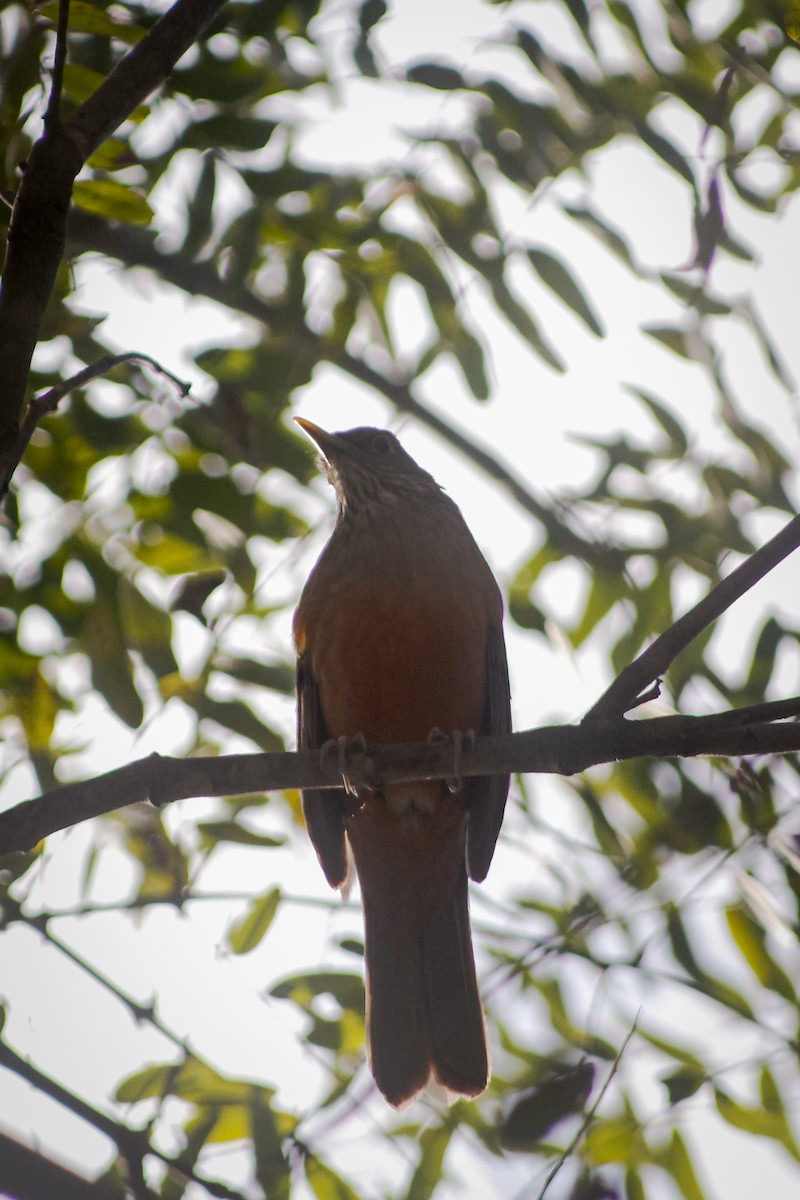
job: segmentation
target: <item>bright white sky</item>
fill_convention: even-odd
[[[597,342],[528,274],[516,284],[569,366],[562,378],[539,364],[484,305],[478,287],[467,290],[463,305],[490,345],[494,389],[488,405],[471,403],[456,370],[441,362],[420,384],[418,397],[491,449],[540,495],[571,493],[593,472],[593,458],[572,436],[611,435],[620,428],[647,439],[653,431],[642,411],[621,389],[626,382],[650,389],[690,420],[699,443],[714,451],[721,435],[713,398],[700,372],[636,333],[642,323],[675,321],[677,310],[659,289],[635,282],[565,218],[547,193],[530,203],[502,189],[501,214],[509,236],[553,249],[570,263],[607,325],[607,338]],[[134,994],[147,1000],[148,980],[157,979],[163,1020],[227,1070],[280,1085],[283,1102],[302,1106],[316,1084],[292,1009],[260,999],[267,980],[330,960],[332,936],[361,925],[354,906],[335,912],[298,904],[296,921],[283,916],[258,952],[242,959],[214,955],[231,920],[231,904],[193,906],[188,920],[167,912],[151,912],[137,928],[113,918],[57,922],[57,934]],[[56,1078],[69,1083],[87,1058],[87,1039],[97,1029],[95,1095],[99,1099],[139,1063],[169,1057],[169,1048],[155,1034],[134,1031],[117,1005],[98,1005],[96,990],[74,969],[55,976],[51,957],[20,929],[0,939],[0,989],[10,994],[13,1040]],[[200,399],[209,388],[192,363],[194,352],[225,337],[235,344],[247,325],[209,303],[157,288],[144,276],[122,279],[113,265],[78,267],[78,297],[88,310],[110,312],[103,331],[111,345],[146,352],[195,383]],[[643,263],[674,270],[688,261],[692,248],[690,199],[683,184],[665,168],[629,145],[601,153],[591,163],[592,202],[631,238]],[[461,99],[403,93],[399,104],[382,85],[345,77],[341,64],[339,107],[332,112],[321,94],[309,103],[309,128],[301,145],[309,158],[338,163],[382,161],[407,152],[399,128],[418,130],[460,120]],[[714,286],[724,295],[754,292],[763,319],[796,380],[800,378],[796,296],[787,291],[799,274],[800,204],[794,202],[775,220],[738,212],[735,228],[760,256],[755,272],[722,257],[714,269]],[[387,63],[439,54],[466,68],[510,70],[509,52],[481,40],[496,28],[503,11],[468,0],[405,0],[380,27],[378,42]],[[426,430],[408,421],[400,430],[405,445],[456,499],[502,583],[507,583],[538,541],[539,532],[497,489]],[[516,726],[578,717],[608,682],[601,656],[589,648],[573,656],[555,634],[553,646],[508,628]],[[706,1115],[707,1102],[692,1109],[694,1145],[701,1141],[711,1200],[751,1200],[755,1178],[769,1195],[788,1196],[797,1190],[798,1174],[782,1153],[731,1131]],[[779,439],[795,462],[800,456],[796,410],[763,367],[749,336],[739,329],[725,340],[726,369],[749,417]],[[2,1123],[40,1135],[43,1145],[86,1168],[106,1161],[107,1143],[5,1074],[0,1077]],[[237,855],[235,879],[223,857],[204,873],[204,888],[256,893],[279,882],[293,895],[326,899],[325,884],[307,847],[297,843],[285,853]],[[395,422],[383,400],[328,369],[296,397],[296,412],[330,428]],[[155,749],[180,754],[182,728],[168,719],[156,721],[135,739],[90,709],[71,732],[92,738],[85,771],[92,775]],[[790,561],[731,615],[719,640],[719,654],[749,645],[769,609],[790,616],[800,589],[800,566]],[[81,829],[53,839],[33,895],[44,905],[67,907],[81,900],[81,871],[91,836]],[[321,481],[308,512],[319,520],[318,535],[277,565],[271,584],[282,596],[295,594],[330,527],[333,500]],[[506,845],[487,885],[473,896],[476,924],[498,919],[487,903],[526,881],[531,857]],[[90,892],[94,899],[125,894],[127,863],[107,842]],[[393,319],[399,345],[411,349],[421,336],[418,309],[411,289],[395,298]],[[529,8],[534,26],[558,46],[576,46],[559,6],[544,4]],[[361,1182],[371,1194],[397,1180],[403,1160],[383,1144],[381,1161],[361,1166]],[[567,564],[560,581],[564,625],[580,606],[577,575]],[[504,1195],[540,1177],[531,1161],[517,1159],[505,1176]],[[681,116],[670,128],[688,154],[697,157],[701,129]],[[53,989],[64,995],[70,1028],[84,1031],[66,1038],[53,1021]],[[498,1184],[473,1175],[460,1196],[484,1200]],[[186,802],[166,814],[172,828],[197,817],[198,804]],[[692,1010],[698,1037],[716,1037],[715,1016]],[[338,1146],[339,1163],[360,1164],[364,1142]],[[290,656],[287,619],[274,623],[282,654]],[[30,781],[19,776],[7,805],[30,795]],[[334,6],[328,28],[348,28],[345,5]],[[642,1091],[655,1109],[664,1099],[643,1076]],[[699,7],[712,23],[725,6],[710,2]],[[158,217],[170,227],[170,201],[164,191]],[[550,820],[569,829],[570,816],[553,812]],[[219,1013],[235,1012],[235,1037]],[[777,523],[766,517],[758,527],[768,537]],[[364,1137],[373,1133],[371,1108],[365,1118]],[[584,194],[584,184],[566,182],[576,197]],[[796,691],[796,661],[785,686]],[[280,718],[291,728],[288,705]]]

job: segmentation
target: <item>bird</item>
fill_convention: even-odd
[[[336,526],[304,585],[292,624],[297,660],[297,728],[299,749],[324,749],[333,742],[393,743],[510,732],[511,725],[509,681],[499,586],[455,503],[387,430],[365,427],[330,433],[303,418],[294,418],[322,454],[318,462],[337,494]],[[346,787],[306,790],[303,795],[304,821],[329,885],[346,889],[354,862],[364,908],[367,1059],[378,1089],[390,1104],[400,1109],[423,1092],[476,1097],[489,1080],[489,1056],[484,1015],[477,982],[468,910],[468,877],[482,882],[493,858],[509,787],[508,774],[480,777],[391,783],[378,790]]]

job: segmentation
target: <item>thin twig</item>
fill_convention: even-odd
[[[63,77],[67,54],[67,42],[69,15],[69,0],[59,0],[59,8],[54,59],[49,99],[44,119],[44,128],[46,133],[51,134],[58,128],[60,121],[60,103],[63,85]]]
[[[661,635],[636,659],[623,670],[583,719],[585,723],[614,720],[642,702],[644,689],[661,677],[680,652],[710,624],[800,545],[800,516],[796,516],[773,538],[749,557],[726,578],[716,585],[709,594]],[[652,688],[646,695],[652,697]]]
[[[69,393],[106,374],[115,367],[126,362],[139,362],[147,364],[152,370],[169,380],[183,398],[189,395],[191,385],[171,372],[149,355],[136,351],[114,355],[108,354],[32,400],[29,405],[14,446],[9,450],[5,468],[5,476],[0,483],[0,500],[5,496],[16,468],[24,453],[36,428],[43,418],[54,411],[62,399]]]
[[[581,1125],[572,1140],[564,1150],[549,1173],[538,1195],[537,1200],[542,1200],[551,1183],[562,1168],[567,1159],[575,1150],[586,1133],[609,1086],[619,1067],[623,1055],[636,1030],[641,1009],[639,1009],[610,1069],[609,1073],[594,1103],[587,1112]]]

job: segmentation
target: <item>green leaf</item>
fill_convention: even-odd
[[[566,1117],[582,1111],[591,1091],[594,1077],[594,1066],[587,1061],[554,1074],[516,1099],[502,1121],[499,1132],[501,1144],[507,1148],[516,1150],[533,1149],[557,1123]]]
[[[309,1154],[304,1157],[305,1175],[315,1197],[319,1200],[360,1200],[359,1193],[354,1192],[346,1182],[329,1167],[314,1155]]]
[[[200,717],[214,722],[222,727],[250,740],[264,752],[284,750],[283,742],[276,733],[266,725],[246,703],[238,700],[215,700],[205,692],[194,696],[194,707]]]
[[[197,826],[201,847],[205,850],[209,850],[222,842],[262,848],[275,848],[285,844],[285,839],[258,833],[245,827],[235,821],[220,821],[199,822]]]
[[[493,297],[500,311],[521,335],[538,356],[557,372],[563,373],[565,369],[564,363],[541,332],[538,325],[526,308],[521,305],[512,294],[502,279],[495,279],[492,284]]]
[[[583,322],[597,337],[604,337],[604,329],[591,308],[582,290],[564,263],[551,253],[540,248],[530,248],[527,252],[528,259],[541,279]]]
[[[170,1064],[152,1065],[127,1077],[120,1082],[114,1092],[114,1098],[121,1103],[135,1103],[143,1099],[161,1098],[168,1094],[169,1090],[179,1068]]]
[[[216,190],[217,168],[216,156],[211,150],[204,154],[198,180],[187,208],[187,220],[185,237],[181,249],[181,253],[191,259],[200,252],[212,233],[214,204]]]
[[[676,906],[669,903],[666,907],[668,933],[671,947],[676,959],[684,968],[697,985],[698,989],[732,1010],[745,1017],[752,1018],[753,1014],[751,1007],[743,997],[733,989],[707,974],[698,964],[690,944],[680,913]]]
[[[694,175],[688,162],[682,153],[665,137],[653,129],[646,120],[635,117],[633,123],[637,132],[644,142],[669,166],[678,174],[687,181],[694,190],[696,187]]]
[[[363,1013],[365,1006],[364,982],[361,976],[345,972],[320,971],[291,976],[276,984],[270,990],[270,995],[279,999],[290,999],[307,1012],[313,1000],[320,995],[331,995],[343,1009],[350,1009],[358,1013]]]
[[[467,383],[474,397],[478,400],[485,400],[489,397],[490,389],[486,370],[484,352],[481,343],[468,331],[462,327],[457,331],[452,339],[452,350],[461,368]]]
[[[733,312],[732,306],[707,294],[701,286],[682,276],[661,272],[660,278],[669,291],[684,303],[707,315],[718,316],[725,316]]]
[[[168,614],[150,603],[128,578],[120,577],[118,590],[120,626],[127,646],[132,650],[138,651],[157,677],[169,675],[177,671],[177,664],[171,649],[172,623]]]
[[[251,1103],[251,1127],[256,1169],[256,1177],[264,1196],[272,1200],[288,1200],[292,1192],[292,1167],[283,1148],[285,1139],[293,1134],[297,1121],[285,1113],[277,1113],[269,1103],[270,1093],[263,1090]]]
[[[169,605],[170,611],[185,611],[193,615],[199,620],[204,620],[202,609],[205,602],[208,598],[227,578],[227,572],[221,568],[217,570],[188,575],[180,582],[171,596]]]
[[[565,1041],[586,1053],[610,1061],[616,1058],[616,1049],[606,1040],[584,1032],[575,1025],[568,1014],[559,982],[555,979],[536,979],[536,986],[547,1004],[550,1020],[553,1027]]]
[[[765,932],[749,912],[738,906],[729,906],[725,913],[729,929],[736,944],[748,965],[762,986],[776,992],[795,1006],[798,1000],[797,990],[787,975],[774,961],[767,950]]]
[[[109,220],[138,225],[148,225],[153,218],[153,211],[145,197],[131,188],[115,180],[91,179],[93,180],[78,180],[73,187],[73,199],[76,205],[84,210]]]
[[[117,10],[113,6],[109,8],[82,0],[71,0],[69,11],[69,34],[78,33],[89,34],[105,38],[115,38],[131,45],[137,43],[144,35],[145,29],[122,18],[131,10],[121,8]],[[49,0],[38,9],[38,14],[55,25],[58,21],[59,7],[58,0]],[[115,12],[119,15],[119,20],[114,20]]]
[[[109,138],[87,159],[87,165],[97,171],[123,169],[130,166],[137,161],[128,141],[117,138]]]
[[[580,224],[609,250],[627,267],[632,271],[638,273],[638,268],[634,261],[632,253],[627,243],[620,233],[613,229],[606,221],[585,205],[577,205],[563,204],[562,209],[567,215]]]
[[[613,1119],[598,1121],[591,1126],[586,1133],[585,1146],[587,1157],[594,1163],[598,1165],[621,1163],[631,1166],[645,1163],[649,1157],[640,1124],[632,1115]]]
[[[249,910],[243,918],[231,927],[228,934],[228,941],[233,952],[240,955],[248,953],[258,946],[268,931],[277,912],[281,898],[280,888],[273,888],[254,900]]]
[[[642,326],[642,332],[656,340],[678,356],[691,360],[696,359],[696,354],[688,341],[686,331],[672,326],[653,326]]]
[[[685,1200],[707,1200],[707,1194],[698,1181],[691,1159],[683,1139],[677,1130],[673,1130],[672,1136],[668,1146],[653,1155],[653,1160],[672,1176]]]
[[[625,385],[625,390],[639,399],[649,410],[652,416],[669,439],[672,454],[677,458],[683,458],[688,449],[688,440],[683,426],[667,407],[651,393],[632,385]]]
[[[168,575],[178,575],[211,572],[220,570],[218,558],[199,546],[179,537],[154,531],[152,540],[137,545],[135,551],[138,561],[145,565],[153,567]]]
[[[406,78],[409,82],[424,85],[435,89],[449,91],[467,88],[466,83],[460,71],[441,63],[431,62],[421,62],[407,67]]]
[[[104,697],[116,715],[132,728],[138,728],[143,718],[143,703],[134,684],[132,663],[122,637],[116,599],[105,594],[98,597],[86,615],[81,630],[79,640],[89,657],[91,665],[92,681],[95,687]]]
[[[715,1100],[718,1111],[725,1121],[733,1127],[755,1135],[778,1141],[794,1159],[800,1162],[800,1154],[790,1128],[782,1105],[772,1100],[770,1104],[770,1110],[760,1107],[747,1107],[718,1088],[715,1091]]]
[[[102,73],[77,63],[65,63],[63,77],[63,88],[65,93],[78,104],[82,104],[96,91],[106,78]]]
[[[189,1054],[183,1063],[153,1065],[131,1075],[121,1082],[115,1092],[115,1098],[121,1102],[131,1103],[150,1098],[161,1098],[167,1095],[173,1095],[200,1105],[248,1105],[255,1095],[270,1095],[268,1089],[255,1088],[253,1084],[226,1079],[207,1064]]]
[[[372,29],[383,17],[387,11],[387,5],[386,0],[362,0],[359,12],[359,25],[361,30],[365,33]]]
[[[576,626],[570,632],[570,642],[577,649],[593,631],[600,622],[616,604],[627,597],[627,587],[618,572],[612,573],[598,569],[593,572],[589,591],[583,613]]]
[[[647,1198],[639,1172],[628,1166],[625,1173],[625,1200],[647,1200]]]
[[[14,709],[16,715],[22,723],[27,744],[31,751],[44,751],[49,747],[58,714],[62,707],[61,699],[32,659],[33,668],[25,680],[18,681],[15,687]]]
[[[199,61],[194,62],[192,66],[174,69],[169,78],[169,87],[178,94],[195,100],[206,99],[225,104],[235,103],[268,90],[268,80],[263,63],[250,63],[241,55],[226,61],[212,55],[205,45],[201,43],[193,48],[199,52]]]
[[[744,317],[758,342],[773,374],[786,391],[792,393],[795,389],[795,383],[774,344],[773,339],[751,300],[746,297],[741,299],[737,307],[737,313]]]
[[[233,150],[254,151],[262,149],[269,141],[277,126],[276,122],[254,117],[238,116],[226,113],[213,116],[190,123],[178,143],[184,147],[203,150],[211,150],[219,146]]]
[[[405,1200],[430,1200],[442,1181],[444,1159],[458,1121],[452,1117],[441,1124],[427,1128],[421,1134],[419,1139],[421,1151],[419,1159],[405,1196]]]
[[[667,1089],[669,1097],[669,1104],[675,1105],[695,1094],[708,1079],[707,1073],[703,1070],[692,1066],[684,1065],[667,1075],[662,1077],[662,1082]]]

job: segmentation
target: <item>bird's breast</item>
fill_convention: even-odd
[[[481,720],[485,690],[487,630],[499,604],[494,581],[465,527],[466,544],[454,553],[451,539],[442,540],[438,548],[429,539],[415,551],[388,537],[380,547],[353,544],[341,554],[333,540],[309,580],[298,610],[295,629],[299,649],[307,656],[318,685],[323,712],[330,737],[363,735],[370,743],[424,740],[434,727],[445,733],[476,728]]]

